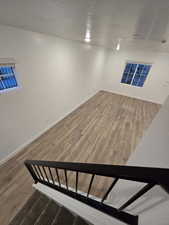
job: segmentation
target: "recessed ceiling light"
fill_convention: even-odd
[[[91,39],[89,38],[85,38],[85,42],[89,43],[90,41],[91,43]]]
[[[85,42],[89,43],[91,40],[91,35],[90,30],[87,30],[85,36],[85,40],[84,38]]]
[[[119,39],[117,44],[116,49],[118,52],[120,50],[121,44],[120,46],[121,39]]]
[[[116,50],[119,51],[120,49],[120,41],[117,45]]]

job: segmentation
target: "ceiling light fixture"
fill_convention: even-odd
[[[121,40],[120,38],[117,44],[116,49],[118,51],[119,51],[121,46],[120,44]]]
[[[118,43],[116,49],[118,52],[120,49],[120,43]]]
[[[91,35],[89,30],[87,30],[86,33],[85,38],[85,42],[89,43],[91,40]]]
[[[89,38],[85,38],[85,42],[89,43],[90,41],[91,43],[91,39]]]

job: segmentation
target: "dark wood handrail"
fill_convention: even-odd
[[[108,177],[112,177],[122,179],[129,180],[146,183],[152,183],[163,186],[164,185],[169,185],[169,169],[161,168],[146,167],[124,166],[113,165],[105,164],[83,163],[61,162],[49,161],[31,160],[27,160],[26,159],[25,164],[29,164],[42,166],[54,168],[63,169],[85,173],[98,175]]]

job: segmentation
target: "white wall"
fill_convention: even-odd
[[[102,83],[102,88],[111,92],[118,93],[137,98],[158,103],[163,103],[168,95],[169,91],[169,63],[168,65],[169,58],[169,54],[155,52],[141,51],[127,50],[125,51],[121,50],[119,51],[112,52],[114,51],[109,51],[108,59],[105,65],[105,69],[103,74]],[[125,66],[126,60],[132,61],[154,63],[149,74],[148,78],[145,83],[144,87],[140,88],[141,87],[136,87],[125,84],[120,83]]]
[[[135,152],[131,157],[128,163],[129,165],[133,165],[153,167],[169,168],[169,96],[165,103],[160,111],[154,120],[152,124],[143,138],[141,142],[138,146]],[[151,224],[158,225],[169,225],[169,216],[168,212],[169,206],[169,195],[165,193],[162,189],[157,187],[145,196],[145,199],[148,200],[146,204],[144,203],[140,205],[142,211],[148,207],[148,210],[145,210],[142,214],[141,220],[142,224],[147,225]]]
[[[93,95],[100,89],[99,86],[104,60],[104,50],[100,48],[92,47],[77,42],[69,41],[41,34],[4,26],[0,26],[0,58],[7,58],[12,57],[17,61],[16,68],[19,75],[20,81],[22,88],[17,90],[0,95],[0,161],[14,151],[19,149],[36,137],[41,133],[59,120]]]
[[[164,167],[168,168],[169,166],[169,96],[155,118],[152,123],[148,130],[145,134],[142,140],[131,157],[128,163],[134,165],[147,166]]]
[[[165,168],[169,168],[169,96],[165,103],[156,117],[153,121],[151,125],[140,143],[133,154],[130,158],[128,165],[137,166],[158,167]],[[140,225],[147,225],[151,224],[156,225],[169,225],[169,216],[168,212],[169,206],[169,195],[165,192],[159,187],[154,187],[151,191],[146,194],[132,205],[128,209],[133,213],[140,214]],[[118,206],[119,206],[127,200],[143,186],[142,184],[125,181],[121,181],[114,190],[111,194],[110,198],[110,202]]]

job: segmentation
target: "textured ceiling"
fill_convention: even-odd
[[[120,38],[121,40],[121,48],[142,49],[146,49],[163,52],[169,52],[169,0],[0,0],[0,24],[10,25],[30,30],[54,35],[68,39],[80,41],[84,41],[86,29],[90,29],[91,35],[91,44],[102,46],[115,49]],[[164,44],[160,43],[165,38],[168,42]]]

